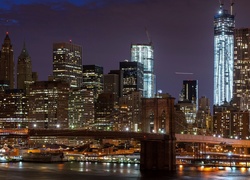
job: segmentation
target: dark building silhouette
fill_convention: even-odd
[[[0,82],[3,82],[4,85],[0,85],[7,88],[14,89],[15,85],[14,74],[15,65],[14,62],[14,57],[13,50],[10,38],[8,34],[8,32],[6,32],[6,36],[5,37],[4,42],[2,45],[0,56]],[[6,86],[7,85],[9,86]]]
[[[23,89],[25,90],[29,85],[29,84],[33,83],[32,72],[32,66],[31,59],[26,48],[25,43],[23,47],[23,48],[18,58],[17,69],[17,88],[19,89]]]
[[[185,101],[189,103],[193,103],[197,105],[198,105],[198,80],[184,80],[183,82],[182,97],[183,101]]]

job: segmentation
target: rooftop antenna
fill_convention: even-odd
[[[223,0],[219,0],[220,6],[220,8],[221,10],[224,4],[224,1]]]
[[[233,15],[233,10],[234,0],[231,0],[231,15]]]
[[[148,39],[149,44],[151,45],[152,43],[152,41],[150,37],[149,33],[147,29],[147,27],[145,27],[145,31]]]

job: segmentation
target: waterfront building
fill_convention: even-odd
[[[82,75],[83,77],[83,81],[82,85],[83,89],[87,89],[88,90],[93,91],[95,100],[96,101],[98,97],[98,95],[102,93],[103,91],[103,67],[98,66],[94,65],[83,65],[83,71]]]
[[[122,82],[123,86],[122,91],[123,96],[128,94],[134,91],[143,91],[143,64],[142,64],[139,62],[133,62],[123,61],[125,62],[120,62],[120,69],[122,72]]]
[[[0,54],[0,81],[2,84],[1,86],[5,88],[6,89],[11,88],[9,89],[14,89],[15,85],[14,74],[15,70],[14,57],[13,49],[10,38],[8,32],[6,32],[6,34],[3,45],[2,46]]]
[[[142,112],[141,102],[142,96],[142,91],[133,91],[128,94],[120,98],[119,103],[120,112],[119,116],[118,121],[120,125],[120,131],[126,131],[141,132],[142,130],[142,118],[141,120]]]
[[[93,92],[85,89],[80,88],[78,89],[72,89],[70,90],[69,99],[69,127],[73,129],[81,128],[82,129],[91,129],[91,125],[95,124],[94,123],[94,115],[95,111],[94,107],[94,97]]]
[[[174,98],[168,95],[163,95],[159,98],[142,98],[142,132],[152,133],[163,133],[174,137],[175,132],[174,113]]]
[[[156,77],[154,73],[154,52],[153,48],[152,43],[148,43],[150,44],[132,44],[131,47],[131,61],[134,62],[138,62],[142,64],[143,64],[143,97],[147,98],[151,98],[155,97],[156,91]]]
[[[32,67],[31,59],[26,48],[25,44],[24,42],[23,48],[19,56],[18,55],[17,72],[17,89],[23,89],[27,91],[30,84],[34,82],[33,80]]]
[[[234,14],[230,13],[224,8],[221,3],[218,13],[214,17],[214,105],[221,105],[226,102],[231,102],[233,95],[233,77],[234,45],[234,29],[235,25]]]
[[[113,124],[116,123],[118,114],[118,110],[116,105],[115,102],[115,97],[113,93],[100,93],[95,104],[95,123],[93,126],[93,130],[97,130],[112,131],[113,129]]]
[[[213,125],[213,127],[214,135],[218,137],[228,138],[239,139],[250,139],[249,125],[249,120],[250,116],[249,111],[238,111],[237,108],[229,104],[223,104],[225,105],[218,106],[214,106]]]
[[[27,128],[28,126],[28,104],[26,94],[24,90],[22,89],[10,89],[2,91],[1,89],[0,94],[0,128]]]
[[[70,86],[67,82],[63,81],[37,81],[30,85],[30,91],[28,96],[29,110],[29,128],[44,128],[48,129],[61,128],[69,128],[68,119],[68,110],[69,90]]]
[[[235,29],[234,34],[234,86],[233,91],[234,99],[233,104],[240,110],[244,111],[249,109],[250,107],[250,46],[249,48],[250,42],[250,28],[242,28],[240,29]]]
[[[61,80],[65,81],[69,84],[71,88],[80,88],[82,85],[82,47],[78,45],[72,43],[63,42],[61,43],[54,43],[53,46],[53,78],[56,80]]]

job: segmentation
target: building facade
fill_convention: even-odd
[[[183,83],[183,89],[182,87],[181,97],[183,101],[187,101],[187,102],[196,104],[198,107],[198,80],[184,80]]]
[[[250,115],[248,111],[239,111],[234,107],[228,104],[226,105],[218,106],[214,106],[213,125],[213,127],[214,135],[218,137],[228,138],[239,139],[250,139],[249,124],[250,126],[249,121]]]
[[[70,87],[68,83],[64,81],[38,81],[30,85],[30,91],[28,96],[29,110],[29,128],[44,128],[48,129],[63,128],[69,128],[68,119],[68,109],[69,91]]]
[[[87,89],[88,90],[93,91],[95,100],[96,101],[98,97],[98,95],[102,93],[103,91],[103,67],[98,66],[94,65],[83,65],[83,74],[82,72],[83,80],[83,89]]]
[[[119,124],[119,131],[126,131],[141,132],[142,130],[142,102],[141,104],[142,96],[142,91],[134,91],[120,98],[119,103],[119,116],[118,120]]]
[[[28,104],[27,97],[24,90],[22,89],[9,89],[4,91],[0,91],[0,128],[27,128],[29,123],[28,116]]]
[[[143,91],[143,74],[144,76],[143,69],[143,64],[142,64],[138,62],[133,62],[123,61],[125,62],[120,62],[120,69],[122,72],[122,81],[123,87],[122,92],[123,96],[128,94],[134,91]]]
[[[65,81],[69,83],[71,88],[80,88],[82,84],[82,47],[78,45],[71,43],[61,42],[63,43],[54,43],[53,46],[53,78],[56,80],[61,80]]]
[[[14,89],[15,85],[14,74],[15,71],[14,56],[13,50],[10,38],[7,31],[4,41],[4,42],[2,45],[0,56],[0,81],[2,84],[1,86],[7,87],[5,89],[11,88],[9,89]]]
[[[152,44],[151,43],[149,44],[132,44],[131,47],[131,61],[134,62],[138,62],[142,64],[143,64],[143,97],[147,98],[151,98],[155,97],[156,91],[156,77],[154,73],[154,52]]]
[[[115,103],[118,104],[119,98],[120,83],[119,79],[119,75],[117,74],[105,74],[104,77],[104,88],[103,92],[106,93],[110,93],[114,94]]]
[[[231,102],[233,95],[233,77],[234,45],[234,30],[235,24],[234,15],[230,14],[227,10],[224,9],[223,5],[221,5],[219,11],[214,17],[214,105],[221,105],[225,102]]]
[[[241,29],[235,29],[234,34],[234,86],[233,90],[234,100],[234,105],[240,110],[244,111],[249,109],[250,107],[250,46],[250,28],[243,28]]]
[[[201,130],[200,132],[203,134],[210,134],[212,131],[212,119],[210,107],[210,102],[208,98],[204,96],[200,97],[202,98],[199,98],[198,108],[196,120],[197,128]]]

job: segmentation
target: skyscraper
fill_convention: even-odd
[[[183,101],[187,101],[187,102],[196,104],[198,107],[198,80],[184,80],[183,83],[182,95]]]
[[[250,107],[250,46],[249,48],[250,42],[250,28],[243,28],[241,29],[235,29],[234,38],[235,36],[234,43],[234,86],[233,90],[234,98],[234,105],[240,110],[244,111],[249,109]]]
[[[143,67],[142,63],[138,62],[133,62],[123,61],[125,62],[120,62],[120,69],[122,72],[122,80],[123,86],[122,91],[123,95],[127,95],[132,92],[135,91],[143,91]]]
[[[0,79],[1,83],[3,82],[8,86],[10,86],[7,88],[14,89],[15,84],[14,77],[14,57],[13,50],[10,38],[9,37],[8,32],[6,32],[6,34],[3,45],[2,46],[0,57]]]
[[[17,71],[17,88],[20,89],[26,89],[27,85],[28,85],[33,82],[32,79],[32,68],[31,59],[25,46],[25,43],[23,47],[23,48],[18,58]]]
[[[214,105],[221,105],[225,102],[230,102],[232,98],[233,94],[233,63],[234,41],[234,31],[235,23],[234,16],[225,9],[221,3],[219,11],[214,17]]]
[[[30,91],[28,97],[29,109],[28,116],[30,121],[29,126],[31,128],[44,128],[48,129],[61,128],[69,128],[68,117],[68,110],[69,92],[70,88],[68,83],[64,81],[37,81],[30,85]]]
[[[110,93],[114,94],[114,98],[116,103],[118,104],[119,96],[119,92],[120,88],[119,90],[120,85],[119,80],[119,75],[117,74],[105,74],[104,77],[104,88],[103,92],[106,93]]]
[[[81,87],[82,83],[82,48],[81,46],[70,43],[63,42],[61,43],[54,43],[53,46],[53,78],[56,80],[63,80],[69,83],[71,88],[77,88]]]
[[[83,80],[83,89],[87,89],[88,90],[93,91],[95,100],[99,97],[97,96],[103,92],[103,67],[98,66],[94,65],[83,65],[83,74],[82,72]]]
[[[131,61],[134,62],[138,62],[142,64],[143,64],[143,97],[148,98],[152,98],[155,96],[156,90],[156,86],[154,70],[154,57],[153,53],[154,53],[153,47],[151,43],[147,44],[132,44],[131,47]]]

